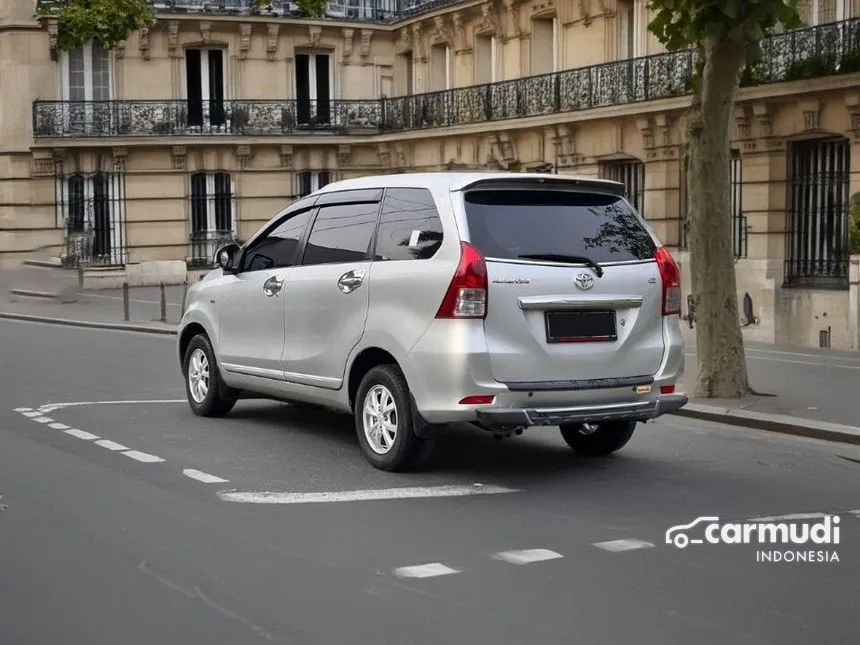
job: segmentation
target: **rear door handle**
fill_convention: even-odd
[[[339,289],[346,294],[350,293],[360,287],[363,282],[365,275],[365,270],[352,270],[340,276],[337,282]]]
[[[266,296],[269,297],[277,296],[280,292],[284,283],[284,278],[280,276],[272,276],[263,283],[263,291]]]

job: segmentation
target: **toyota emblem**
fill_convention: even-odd
[[[574,284],[581,290],[586,290],[591,289],[594,285],[594,279],[592,275],[588,273],[583,272],[576,275],[573,280]]]

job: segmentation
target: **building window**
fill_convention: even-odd
[[[747,258],[747,244],[748,240],[747,217],[743,214],[742,203],[743,169],[743,162],[738,150],[732,150],[730,161],[730,210],[733,254],[737,258]]]
[[[69,104],[64,116],[68,123],[64,124],[70,133],[85,133],[109,131],[111,111],[109,102],[112,98],[111,54],[97,41],[91,41],[67,52],[62,52],[60,62],[60,97]]]
[[[430,60],[430,76],[432,91],[442,91],[452,88],[451,68],[452,66],[450,47],[446,44],[432,46]]]
[[[225,124],[225,112],[224,108],[225,88],[224,51],[220,49],[187,49],[185,53],[186,77],[187,122],[190,127],[204,130],[221,129]]]
[[[494,36],[490,35],[476,36],[474,47],[474,56],[475,84],[486,84],[493,83],[499,80],[497,71],[499,65],[498,60],[499,56],[498,39]]]
[[[224,244],[235,240],[236,233],[235,218],[235,196],[233,192],[232,179],[229,173],[221,172],[210,173],[201,172],[191,175],[190,221],[191,219],[190,252],[189,263],[196,266],[211,266],[214,262],[214,255],[218,248]]]
[[[62,170],[58,172],[56,187],[57,225],[65,229],[65,247],[62,258],[67,265],[76,266],[84,264],[111,265],[122,265],[126,262],[124,231],[125,216],[124,177],[120,168],[110,172],[98,171],[87,176],[79,172],[63,177]]]
[[[550,73],[557,71],[559,66],[558,55],[558,44],[557,21],[554,17],[538,18],[534,19],[532,23],[531,46],[531,67],[533,76]]]
[[[331,101],[333,93],[331,61],[331,57],[327,54],[298,53],[295,59],[295,70],[297,123],[302,127],[330,124],[331,120]]]
[[[798,0],[797,5],[797,11],[803,24],[809,26],[814,26],[826,24],[847,19],[852,16],[852,0]]]
[[[414,94],[414,65],[412,52],[410,51],[398,56],[398,65],[400,73],[400,81],[399,86],[403,89],[402,93],[408,96]]]
[[[601,164],[600,174],[602,178],[622,183],[625,187],[625,196],[639,214],[644,216],[644,195],[645,173],[645,164],[638,161],[609,162]]]
[[[848,226],[850,155],[848,142],[844,138],[791,142],[789,152],[787,245],[785,279],[786,285],[844,288],[848,286]]]
[[[296,178],[297,182],[296,191],[296,198],[302,198],[320,189],[331,182],[331,175],[330,171],[323,170],[321,171],[304,171],[297,173]]]

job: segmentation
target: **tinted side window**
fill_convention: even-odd
[[[365,203],[361,204],[347,204],[322,206],[312,228],[305,251],[302,264],[307,265],[354,262],[367,259],[369,247],[376,224],[379,203]]]
[[[256,242],[246,253],[242,268],[246,271],[253,271],[294,266],[297,261],[297,255],[302,238],[315,209],[310,209],[296,214],[280,224],[276,228]]]
[[[387,190],[384,198],[375,252],[376,260],[403,260],[431,258],[441,246],[443,239],[443,228],[431,191],[421,188],[397,188]]]
[[[627,203],[615,195],[554,190],[486,190],[467,193],[465,197],[465,208],[471,241],[488,257],[512,259],[531,254],[583,255],[597,262],[633,261],[653,258],[656,250],[653,240]]]

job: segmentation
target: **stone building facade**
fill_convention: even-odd
[[[214,249],[226,240],[244,240],[293,199],[334,180],[368,174],[434,170],[498,168],[602,176],[625,182],[629,198],[685,266],[684,116],[694,79],[695,55],[690,51],[667,53],[649,32],[646,0],[332,0],[326,19],[297,18],[288,0],[274,0],[270,11],[250,11],[251,1],[155,0],[157,24],[132,35],[120,50],[106,51],[93,42],[73,51],[58,51],[56,22],[34,19],[34,0],[5,0],[0,7],[0,263],[12,264],[41,252],[84,267],[89,281],[105,284],[185,276],[210,266]],[[860,15],[857,0],[807,0],[800,5],[807,27],[765,39],[763,63],[745,72],[735,115],[733,178],[733,234],[739,290],[752,314],[744,333],[755,340],[859,349],[857,269],[851,277],[848,241],[851,196],[860,192]]]

